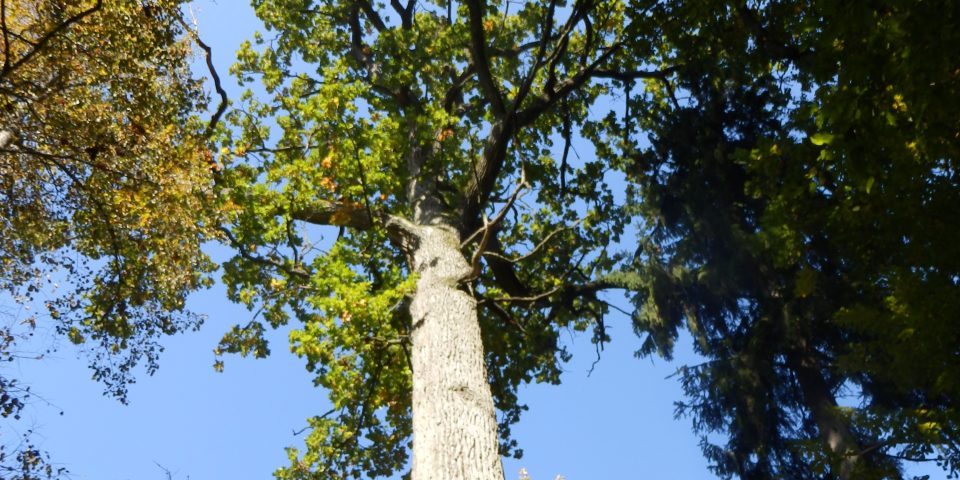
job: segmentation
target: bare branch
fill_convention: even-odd
[[[330,225],[354,228],[360,230],[367,230],[373,227],[373,220],[370,213],[363,204],[349,201],[329,201],[321,200],[308,207],[291,212],[291,218],[317,225]]]
[[[195,31],[184,21],[182,17],[176,16],[177,20],[184,29],[205,53],[205,63],[213,81],[215,90],[220,98],[218,106],[208,123],[205,134],[208,139],[213,133],[220,119],[226,110],[229,100],[226,92],[222,86],[220,78],[214,66],[212,56],[212,49],[200,38],[199,34]]]
[[[504,206],[499,213],[495,216],[493,220],[488,220],[484,214],[483,220],[484,226],[468,238],[462,246],[469,243],[482,231],[482,236],[478,246],[473,255],[471,261],[471,272],[465,277],[460,279],[461,283],[472,281],[478,277],[480,272],[480,260],[487,247],[506,214],[510,209],[522,193],[529,190],[530,186],[526,180],[525,171],[521,170],[521,176],[514,190]]]
[[[494,257],[510,263],[518,263],[527,259],[535,255],[542,248],[554,237],[559,233],[573,229],[576,225],[564,226],[553,231],[545,237],[530,251],[523,255],[515,257],[508,257],[499,253],[487,250],[482,254],[485,256]],[[577,222],[578,225],[581,222]]]

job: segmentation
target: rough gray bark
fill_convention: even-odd
[[[446,225],[421,225],[417,229],[417,244],[413,253],[413,267],[419,276],[417,287],[410,309],[413,323],[412,339],[413,397],[413,447],[412,480],[500,480],[504,478],[498,448],[497,425],[492,397],[484,365],[484,355],[475,300],[459,287],[459,280],[470,273],[470,266],[460,251],[458,230]]]

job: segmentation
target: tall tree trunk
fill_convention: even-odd
[[[824,379],[817,361],[807,350],[806,343],[802,344],[787,355],[787,360],[797,379],[805,402],[818,429],[821,439],[827,446],[832,454],[839,458],[839,463],[834,463],[835,475],[842,480],[849,479],[859,459],[860,444],[849,428],[846,421],[839,414],[835,397]]]
[[[504,476],[498,449],[497,425],[492,397],[484,365],[484,355],[475,299],[459,287],[459,280],[471,272],[470,266],[461,252],[457,229],[435,222],[429,224],[419,221],[416,246],[412,254],[413,269],[419,276],[417,287],[411,306],[412,321],[413,417],[413,447],[412,480],[502,480]]]

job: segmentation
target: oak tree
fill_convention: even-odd
[[[621,78],[662,78],[665,72],[642,62],[651,52],[634,44],[646,21],[644,2],[598,1],[352,1],[260,0],[252,2],[268,30],[242,48],[234,72],[244,83],[260,79],[267,95],[246,94],[243,105],[228,116],[239,133],[222,147],[232,156],[218,182],[230,240],[239,253],[223,267],[231,298],[258,311],[254,319],[227,332],[217,352],[265,356],[271,351],[263,332],[294,320],[290,346],[329,394],[335,409],[310,419],[305,449],[289,449],[291,464],[277,473],[280,478],[352,478],[386,476],[405,468],[412,436],[412,479],[503,478],[500,454],[520,454],[508,431],[524,408],[515,392],[525,382],[559,382],[560,363],[569,357],[557,340],[561,329],[590,330],[596,342],[606,340],[603,318],[609,307],[597,292],[626,285],[631,276],[617,271],[624,258],[607,246],[619,239],[626,223],[609,182],[612,166],[597,156],[579,158],[570,141],[599,134],[598,120],[614,109],[610,87]]]

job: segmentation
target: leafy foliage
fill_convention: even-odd
[[[957,43],[957,6],[951,2],[924,5],[887,2],[857,4],[789,2],[734,4],[724,2],[664,3],[651,10],[661,30],[657,62],[680,62],[669,84],[649,81],[634,101],[635,127],[649,135],[649,146],[638,142],[627,148],[629,178],[637,184],[634,209],[648,221],[634,261],[647,283],[637,297],[636,329],[648,337],[642,353],[670,355],[679,328],[688,328],[708,363],[680,370],[689,401],[678,404],[678,415],[692,414],[697,431],[726,433],[727,445],[714,445],[704,435],[703,449],[723,478],[814,478],[828,474],[850,478],[899,478],[899,462],[933,459],[956,475],[960,456],[956,406],[958,275],[957,224],[957,109],[960,98],[957,51],[945,46]]]
[[[201,84],[189,74],[192,36],[185,34],[180,1],[49,1],[17,0],[2,2],[2,66],[0,70],[0,204],[3,235],[0,239],[1,287],[21,302],[43,301],[59,332],[77,344],[89,342],[95,377],[105,382],[111,394],[124,398],[133,367],[142,359],[152,373],[160,349],[155,337],[197,327],[200,319],[183,311],[184,296],[209,282],[206,277],[212,266],[199,247],[212,234],[209,153],[203,145],[204,124],[190,115],[206,106]]]

